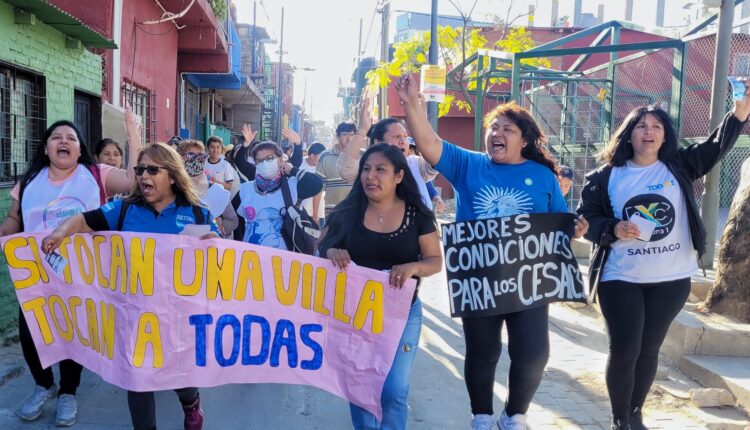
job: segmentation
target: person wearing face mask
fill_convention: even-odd
[[[283,218],[280,210],[286,206],[281,188],[283,176],[286,176],[293,203],[314,196],[323,189],[323,180],[317,175],[307,173],[288,163],[283,162],[282,151],[276,143],[269,141],[265,141],[258,144],[253,147],[251,154],[255,162],[256,170],[255,179],[242,184],[239,192],[233,201],[238,214],[245,220],[244,242],[286,250],[287,248],[281,232]]]
[[[229,193],[219,185],[210,183],[205,172],[205,165],[207,158],[204,146],[201,141],[193,140],[183,140],[178,147],[178,152],[182,157],[185,164],[185,169],[193,183],[196,192],[199,198],[208,206],[211,213],[220,214],[215,220],[221,232],[223,238],[231,238],[233,231],[238,227],[239,221],[228,196]],[[223,208],[219,208],[209,207],[216,201],[223,201],[227,202]],[[221,198],[221,194],[227,194],[227,197]]]
[[[456,221],[497,218],[530,213],[567,213],[567,206],[557,183],[555,162],[545,147],[546,139],[530,112],[514,103],[499,105],[485,116],[485,153],[470,151],[443,140],[432,129],[419,99],[418,85],[411,73],[400,78],[395,86],[405,110],[407,124],[421,155],[453,185],[456,203]],[[501,430],[522,430],[526,428],[526,413],[542,378],[549,355],[548,305],[541,304],[518,312],[485,316],[462,317],[466,351],[464,373],[472,414],[471,429],[476,430],[491,430],[497,425]],[[496,368],[502,351],[501,334],[503,325],[507,328],[510,365],[508,380],[508,395],[499,420],[493,419],[493,405]],[[580,237],[588,230],[588,223],[581,217],[575,221],[575,236]],[[524,289],[533,287],[525,284]]]

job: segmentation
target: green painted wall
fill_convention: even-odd
[[[16,25],[13,6],[0,0],[0,62],[28,70],[44,76],[46,89],[47,125],[62,119],[73,120],[74,104],[74,91],[79,90],[101,96],[102,84],[102,62],[101,57],[83,48],[70,49],[66,47],[66,35],[36,19],[36,25]],[[17,316],[17,303],[7,271],[4,256],[0,254],[0,339],[5,337],[15,327]],[[10,205],[9,188],[0,188],[0,219],[4,219]]]

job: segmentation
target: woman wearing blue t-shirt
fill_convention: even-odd
[[[734,108],[705,142],[683,147],[678,146],[677,135],[669,114],[659,108],[639,107],[630,112],[599,156],[602,166],[587,175],[577,211],[591,220],[591,228],[586,237],[595,244],[589,276],[592,291],[598,291],[601,310],[606,322],[610,345],[606,373],[606,379],[613,416],[612,429],[644,430],[641,411],[658,368],[658,353],[671,323],[686,302],[691,288],[691,275],[696,272],[698,258],[705,250],[706,231],[701,221],[691,183],[706,174],[725,156],[735,143],[750,113],[750,98],[746,95],[743,100],[735,101]]]
[[[464,221],[509,216],[526,213],[568,212],[556,178],[556,165],[544,146],[545,137],[528,111],[513,103],[501,105],[485,116],[485,153],[469,151],[444,141],[433,131],[420,103],[416,82],[410,74],[397,81],[396,87],[405,110],[408,127],[422,156],[453,185],[456,204],[456,221]],[[471,403],[472,415],[472,429],[492,429],[495,424],[493,417],[493,390],[495,370],[501,353],[501,328],[505,323],[508,333],[508,346],[511,362],[508,380],[508,395],[504,409],[498,422],[499,429],[525,429],[526,413],[541,379],[549,355],[548,306],[543,305],[527,310],[501,315],[462,318],[466,345],[465,380]],[[581,236],[589,226],[581,217],[576,223],[576,236]]]
[[[153,144],[139,152],[135,169],[136,183],[129,196],[121,200],[116,200],[98,209],[72,216],[43,240],[42,248],[46,254],[58,248],[63,239],[77,233],[100,231],[122,231],[152,233],[179,234],[187,224],[207,224],[212,232],[205,234],[202,239],[218,238],[219,231],[207,209],[203,208],[186,171],[182,159],[175,150],[163,144]],[[156,429],[156,418],[154,393],[128,391],[128,401],[132,422],[136,430]],[[184,429],[189,430],[201,430],[203,425],[203,413],[201,409],[198,388],[190,387],[175,390],[184,410]]]

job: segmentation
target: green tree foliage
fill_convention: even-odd
[[[226,18],[227,10],[226,0],[208,0],[208,1],[216,16],[221,22]]]
[[[481,49],[497,49],[509,52],[521,52],[532,48],[534,44],[531,34],[524,27],[512,28],[505,32],[505,38],[491,45],[478,28],[468,29],[439,26],[437,38],[439,47],[440,64],[446,65],[449,70],[462,63]],[[392,61],[381,64],[366,75],[372,88],[383,88],[389,85],[393,79],[405,73],[418,73],[422,65],[428,64],[428,55],[430,40],[429,30],[408,40],[394,43],[394,52]],[[447,84],[448,88],[460,90],[463,95],[463,100],[450,93],[446,94],[445,100],[439,105],[439,116],[445,116],[452,106],[470,113],[474,108],[474,100],[470,93],[475,92],[477,84],[476,65],[462,69]],[[505,78],[493,78],[488,80],[485,90],[487,92],[506,82]],[[549,62],[545,59],[528,59],[521,62],[539,67],[549,67]],[[485,58],[484,68],[489,68],[489,59]]]

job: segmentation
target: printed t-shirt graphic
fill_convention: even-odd
[[[604,267],[601,281],[618,280],[643,283],[662,282],[691,276],[697,269],[697,260],[690,235],[684,198],[675,178],[664,163],[658,161],[648,166],[640,166],[630,162],[623,166],[613,168],[609,182],[608,191],[614,213],[621,219],[632,221],[638,217],[654,223],[654,229],[648,240],[634,239],[619,239],[612,244],[610,255]]]
[[[488,185],[483,187],[474,197],[473,206],[477,219],[484,219],[509,216],[532,212],[533,204],[531,197],[526,192],[510,188],[500,188]]]

